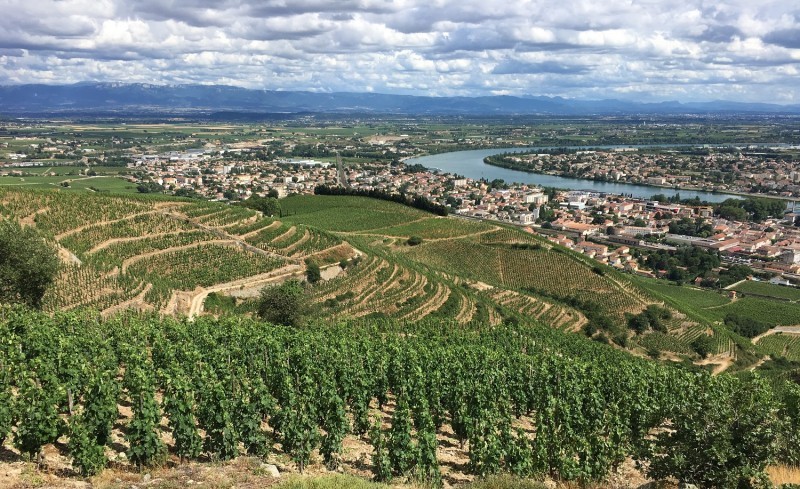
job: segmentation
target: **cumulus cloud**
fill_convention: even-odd
[[[679,3],[657,0],[646,2],[603,2],[591,0],[351,0],[6,0],[0,22],[0,83],[67,83],[92,80],[155,83],[219,83],[259,89],[406,93],[421,95],[541,95],[587,98],[615,97],[640,100],[706,100],[729,99],[800,104],[800,11],[784,0],[689,0]]]

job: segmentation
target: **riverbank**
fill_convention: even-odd
[[[601,182],[518,171],[498,167],[485,164],[483,160],[489,156],[524,151],[535,151],[545,148],[528,148],[512,147],[442,153],[416,157],[405,160],[405,164],[419,164],[430,169],[437,169],[445,173],[458,175],[476,180],[490,180],[501,179],[509,183],[516,183],[570,190],[580,190],[620,195],[631,195],[638,198],[646,199],[653,196],[653,187],[611,182]],[[692,192],[664,189],[660,192],[669,195],[680,193],[682,198],[699,198],[704,201],[719,203],[731,197],[730,195],[697,191]]]
[[[620,183],[645,187],[650,187],[654,189],[678,192],[708,192],[719,195],[728,195],[734,198],[739,197],[767,198],[792,202],[800,200],[800,198],[796,198],[759,193],[740,192],[728,190],[722,191],[714,189],[710,190],[690,187],[672,186],[659,185],[643,182],[612,181],[594,178],[578,178],[565,173],[542,171],[535,171],[527,170],[517,164],[507,164],[492,158],[508,153],[499,153],[501,154],[488,156],[483,159],[484,164],[514,171],[537,175],[547,175],[576,180],[581,180],[605,183]]]

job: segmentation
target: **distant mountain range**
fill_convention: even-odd
[[[696,103],[682,103],[675,101],[655,103],[643,103],[615,100],[581,100],[556,97],[523,96],[437,97],[344,92],[328,93],[293,91],[254,90],[228,86],[200,85],[162,85],[111,83],[80,83],[69,85],[47,85],[39,84],[0,86],[0,115],[69,115],[92,114],[119,115],[140,114],[178,114],[255,116],[259,114],[276,116],[307,113],[328,114],[447,115],[483,116],[496,115],[621,115],[644,114],[800,114],[800,105],[785,105],[723,101]]]

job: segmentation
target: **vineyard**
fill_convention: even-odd
[[[726,317],[734,316],[746,321],[752,321],[764,324],[768,327],[793,326],[800,324],[800,304],[787,301],[795,291],[789,288],[750,281],[737,285],[735,289],[745,292],[742,296],[732,301],[725,293],[686,286],[671,285],[659,280],[637,277],[633,280],[652,294],[666,303],[680,308],[690,318],[696,320],[694,324],[673,324],[670,328],[670,335],[678,339],[679,343],[663,350],[684,353],[688,345],[700,336],[713,331],[704,324],[714,324],[713,334],[716,351],[724,352],[728,351],[736,358],[742,349],[742,342],[735,342],[723,338],[727,332],[722,326]],[[792,343],[788,350],[783,356],[796,357],[800,352],[800,344]],[[775,354],[774,349],[752,348],[746,347],[750,354]],[[654,345],[651,339],[647,345]],[[781,300],[771,297],[779,297],[783,295]]]
[[[358,197],[330,196],[291,196],[281,201],[282,210],[284,214],[283,221],[289,223],[301,223],[321,229],[336,232],[350,232],[363,231],[393,226],[430,218],[430,214],[414,209],[388,202]]]
[[[707,327],[719,314],[698,315],[690,307],[685,313],[680,301],[665,300],[660,292],[647,290],[630,277],[599,265],[589,259],[553,245],[539,237],[513,228],[468,222],[460,232],[463,220],[432,217],[399,225],[373,229],[369,223],[363,231],[337,232],[335,223],[330,231],[370,254],[377,254],[385,264],[377,269],[353,269],[326,285],[318,286],[312,297],[325,315],[341,317],[397,317],[404,318],[439,317],[463,321],[477,320],[497,324],[506,321],[528,321],[533,319],[556,328],[577,332],[602,316],[615,325],[617,335],[630,316],[638,314],[649,305],[664,303],[670,308],[670,319],[664,321],[664,336],[635,338],[626,346],[644,354],[655,350],[681,354],[688,362],[698,359],[690,344],[703,334],[710,335],[715,360],[724,364],[739,357],[737,349],[753,347],[731,341],[723,329],[718,332]],[[724,305],[728,300],[720,293],[702,297],[709,307]],[[359,209],[351,200],[338,209],[357,220],[360,216],[347,209]],[[422,238],[421,245],[409,246],[405,241],[411,236]],[[305,214],[299,211],[293,222],[309,225],[303,218]],[[269,239],[288,230],[271,228]],[[407,313],[404,309],[418,307],[416,313]],[[449,293],[440,293],[446,287]],[[312,216],[318,211],[312,208]]]
[[[240,289],[243,300],[258,294],[256,288],[298,275],[309,259],[332,270],[328,279],[308,289],[309,300],[319,315],[344,319],[357,317],[419,320],[428,317],[466,323],[477,320],[490,324],[535,321],[568,331],[613,329],[616,343],[643,353],[655,350],[678,353],[693,361],[690,344],[703,334],[711,334],[716,354],[737,357],[738,345],[708,327],[721,322],[727,313],[766,315],[777,325],[791,325],[800,315],[797,304],[749,296],[731,303],[722,294],[672,286],[625,275],[519,229],[454,218],[442,218],[389,202],[357,197],[319,196],[294,196],[281,200],[283,217],[269,219],[250,209],[218,203],[192,200],[97,196],[38,191],[1,190],[0,207],[4,215],[36,228],[59,245],[64,267],[43,300],[46,311],[92,307],[107,314],[122,308],[196,314],[202,312],[202,299],[212,291],[228,295]],[[655,304],[665,304],[671,311],[671,319],[664,321],[669,340],[656,335],[635,338],[626,332],[628,318]],[[422,241],[416,247],[407,243],[412,235]]]
[[[710,310],[718,320],[722,320],[727,314],[734,314],[743,317],[763,322],[771,326],[793,326],[800,325],[800,303],[787,302],[778,300],[749,296],[745,296],[722,307]]]
[[[369,256],[356,262],[348,267],[347,273],[312,288],[310,299],[320,306],[325,316],[357,317],[368,316],[394,317],[409,320],[418,320],[430,315],[445,318],[455,318],[464,324],[472,319],[472,315],[463,314],[457,318],[458,309],[453,307],[452,302],[458,300],[456,294],[451,288],[455,286],[440,279],[435,274],[427,274],[411,266],[393,262],[376,256]]]
[[[704,487],[745,487],[773,461],[798,462],[798,447],[797,388],[751,376],[714,375],[639,359],[621,350],[691,362],[746,368],[767,353],[799,361],[800,335],[767,334],[755,346],[720,325],[726,314],[736,312],[786,325],[800,317],[796,302],[749,296],[731,302],[721,294],[633,279],[518,229],[432,216],[391,203],[352,197],[287,197],[283,218],[267,218],[252,210],[220,203],[0,189],[1,215],[35,228],[60,247],[61,271],[42,301],[45,314],[0,307],[0,365],[11,367],[0,369],[0,441],[28,458],[39,459],[43,449],[71,461],[73,474],[93,475],[110,463],[127,470],[190,460],[229,460],[239,455],[280,460],[295,472],[324,466],[386,481],[414,481],[433,486],[452,485],[497,472],[587,483],[606,480],[622,464],[640,461],[650,479],[674,478]],[[274,326],[246,316],[257,309],[244,291],[303,274],[307,259],[337,273],[304,289],[312,312],[302,329]],[[626,323],[652,306],[664,309],[657,329],[631,334]],[[210,304],[236,306],[243,316],[202,316],[202,301],[213,292]],[[705,336],[709,357],[701,363],[693,344]],[[611,341],[596,325],[624,331],[624,339]],[[688,459],[691,467],[714,465],[719,470],[699,472],[670,461]],[[721,440],[736,440],[708,451]]]
[[[382,320],[314,325],[304,329],[284,328],[240,318],[198,318],[193,322],[142,316],[116,316],[104,322],[89,314],[60,313],[51,316],[3,307],[0,311],[0,362],[7,367],[0,378],[0,394],[3,398],[0,437],[21,454],[43,463],[42,448],[71,460],[74,474],[98,474],[113,458],[115,467],[144,468],[171,460],[227,460],[245,454],[266,459],[282,456],[299,472],[320,466],[363,474],[365,469],[380,481],[412,479],[439,486],[498,472],[584,482],[605,480],[620,463],[635,458],[645,463],[650,478],[674,477],[706,487],[736,487],[763,473],[769,462],[797,457],[798,421],[787,416],[800,398],[796,386],[777,392],[760,379],[742,380],[727,375],[712,377],[641,360],[600,344],[549,328],[518,325],[489,328],[473,323],[459,327],[442,320],[406,324]],[[696,465],[716,465],[714,472],[691,470]],[[690,468],[670,462],[690,456]],[[356,458],[345,447],[363,447]],[[717,450],[697,450],[716,444]]]
[[[460,219],[453,219],[433,217],[405,224],[370,230],[369,233],[390,236],[403,237],[408,238],[412,236],[418,236],[424,239],[436,239],[455,238],[464,236],[490,232],[495,228],[488,224]]]
[[[532,318],[543,324],[567,331],[577,331],[587,323],[586,317],[575,309],[534,297],[528,294],[522,294],[509,290],[493,290],[489,295],[493,301],[517,312],[525,317]]]
[[[244,286],[249,276],[257,283],[263,282],[265,274],[276,273],[286,267],[287,276],[294,274],[304,258],[312,257],[323,263],[334,263],[351,258],[354,251],[332,234],[303,226],[287,225],[275,220],[260,217],[254,210],[217,203],[129,197],[116,197],[72,194],[63,192],[0,190],[0,209],[4,217],[16,219],[24,225],[34,226],[59,246],[64,263],[55,282],[43,299],[45,309],[51,312],[89,306],[100,311],[115,310],[122,306],[143,310],[190,312],[175,301],[177,292],[194,294],[204,288],[236,281]]]
[[[663,296],[674,300],[679,303],[697,310],[719,307],[727,304],[731,301],[724,293],[692,287],[675,285],[661,280],[638,277],[634,279],[644,287]]]
[[[642,336],[638,340],[638,344],[648,350],[654,350],[660,352],[672,352],[690,355],[692,351],[685,339],[680,338],[659,332],[652,332]]]
[[[800,289],[786,286],[775,285],[765,282],[758,282],[748,280],[737,285],[732,289],[744,294],[769,297],[791,301],[800,301]]]
[[[128,267],[128,273],[141,278],[154,285],[145,296],[145,300],[159,309],[165,305],[174,290],[191,290],[197,287],[205,287],[247,277],[266,273],[276,269],[283,265],[284,261],[276,257],[255,255],[247,252],[236,246],[230,246],[206,244],[155,255],[136,261]]]
[[[783,357],[789,360],[800,362],[800,334],[793,334],[778,332],[764,337],[758,341],[757,345],[765,354],[772,355],[779,357]]]
[[[147,212],[149,213],[136,214],[110,222],[81,227],[62,233],[58,240],[60,244],[81,258],[89,251],[95,251],[100,245],[122,239],[134,239],[143,236],[166,234],[172,234],[193,229],[190,225],[158,212]]]
[[[606,276],[594,273],[585,264],[566,254],[546,249],[518,249],[500,244],[487,245],[471,239],[456,239],[422,244],[409,251],[407,256],[433,267],[450,271],[459,275],[506,288],[528,290],[534,293],[560,300],[574,299],[602,305],[605,312],[621,320],[625,312],[640,312],[646,304],[645,300],[619,283]]]

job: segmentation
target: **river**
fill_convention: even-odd
[[[706,202],[721,202],[729,198],[742,198],[736,195],[703,191],[683,190],[651,186],[573,178],[512,170],[485,164],[484,157],[506,153],[541,150],[546,148],[501,148],[450,152],[407,159],[406,164],[420,164],[430,169],[438,169],[444,172],[457,174],[474,179],[484,178],[488,180],[501,179],[509,183],[514,182],[565,189],[582,190],[629,195],[640,198],[648,198],[656,194],[663,194],[669,196],[680,194],[681,198],[692,198],[697,197]]]

